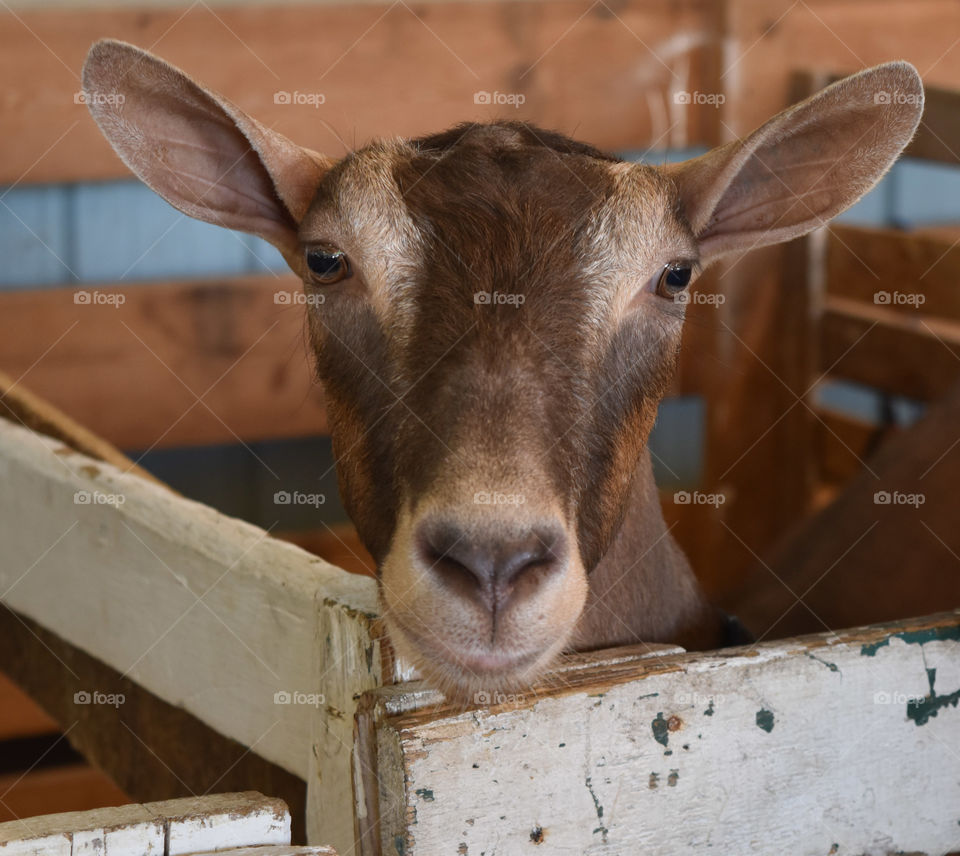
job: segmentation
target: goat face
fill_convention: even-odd
[[[602,556],[620,521],[634,470],[674,364],[684,310],[663,279],[681,280],[697,258],[696,242],[680,214],[673,184],[660,171],[629,166],[560,136],[519,124],[470,125],[409,143],[377,144],[352,154],[328,172],[300,228],[313,345],[327,398],[342,494],[363,540],[377,560],[386,618],[394,645],[447,691],[513,686],[534,676],[570,637],[585,602],[588,574]]]
[[[803,235],[845,209],[875,184],[910,139],[922,113],[923,89],[915,68],[891,62],[847,78],[773,118],[749,136],[664,170],[627,164],[559,135],[517,123],[470,125],[420,140],[371,145],[337,162],[291,143],[163,61],[131,45],[105,40],[92,47],[82,74],[87,103],[102,132],[135,173],[172,204],[193,217],[259,235],[273,243],[305,283],[316,364],[326,390],[342,493],[363,539],[377,560],[389,628],[395,644],[440,686],[458,693],[526,684],[568,640],[584,607],[588,575],[603,557],[622,520],[637,464],[674,363],[685,304],[675,300],[699,263]],[[641,602],[676,611],[667,593],[643,590]],[[661,519],[649,542],[668,536]],[[647,490],[640,502],[655,503],[655,491]]]

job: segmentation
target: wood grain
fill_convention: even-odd
[[[955,387],[945,399],[931,406],[930,410],[917,424],[890,437],[830,505],[785,537],[763,564],[756,564],[739,594],[731,599],[732,607],[755,633],[780,637],[818,630],[893,619],[904,614],[921,614],[951,607],[960,602],[960,532],[956,524],[956,486],[960,480],[960,445],[956,443],[960,412],[960,387]],[[878,501],[878,495],[921,498],[915,501]]]
[[[819,327],[819,369],[831,376],[849,380],[893,394],[924,401],[934,399],[948,391],[960,377],[960,324],[942,322],[929,316],[912,316],[842,298],[828,298]]]
[[[287,5],[211,7],[201,4],[174,9],[6,11],[0,17],[0,76],[5,82],[5,97],[0,107],[0,185],[17,181],[76,181],[128,175],[81,105],[74,102],[82,60],[92,41],[106,36],[148,47],[223,94],[259,120],[301,144],[336,157],[376,136],[419,136],[464,121],[507,116],[576,134],[605,149],[681,146],[702,140],[717,111],[676,104],[673,92],[704,90],[704,74],[715,46],[712,4],[699,0],[651,3],[640,0],[588,7],[574,0],[526,3],[500,1],[487,3]],[[276,92],[322,94],[325,101],[320,107],[274,103]],[[475,104],[478,91],[523,96],[524,104]]]
[[[322,391],[312,380],[310,360],[304,340],[304,306],[295,302],[303,287],[294,277],[265,275],[246,278],[164,282],[138,285],[0,293],[0,367],[21,384],[47,400],[85,428],[123,450],[310,436],[327,431]],[[77,303],[78,293],[91,296],[87,303]]]
[[[386,717],[377,729],[381,852],[416,854],[473,852],[496,840],[504,852],[526,852],[542,841],[550,852],[686,854],[707,847],[726,853],[793,854],[815,856],[830,852],[944,852],[956,844],[957,761],[942,751],[960,737],[960,716],[951,704],[960,686],[960,611],[939,616],[708,654],[675,654],[626,665],[598,666],[561,686],[488,708],[461,710],[430,705]],[[904,780],[932,795],[921,811],[902,795]]]

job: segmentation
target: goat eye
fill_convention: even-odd
[[[332,284],[348,277],[351,272],[349,262],[346,256],[342,251],[331,248],[313,247],[306,250],[306,263],[315,280],[324,284]]]
[[[687,287],[691,281],[693,270],[692,264],[685,262],[672,262],[664,267],[657,282],[656,291],[658,295],[665,297],[672,297]]]

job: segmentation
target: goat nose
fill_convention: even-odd
[[[567,550],[564,529],[557,523],[542,523],[525,527],[519,532],[511,522],[506,522],[499,533],[487,523],[482,531],[472,531],[448,520],[426,520],[419,525],[416,540],[421,560],[442,583],[460,595],[479,600],[489,611],[495,612],[523,593],[530,594],[548,577],[565,568]]]

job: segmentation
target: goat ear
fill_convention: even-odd
[[[774,117],[743,141],[732,142],[693,160],[665,168],[676,182],[683,212],[698,239],[704,264],[727,254],[787,240],[806,234],[852,205],[880,179],[913,136],[923,108],[923,85],[915,68],[906,62],[894,62],[871,68],[837,82]]]
[[[332,161],[293,143],[255,121],[225,99],[204,89],[176,68],[145,51],[120,41],[105,40],[94,43],[83,66],[83,86],[93,119],[126,165],[147,185],[178,209],[197,219],[259,235],[274,244],[292,264],[297,253],[297,226],[309,207],[319,183]]]

